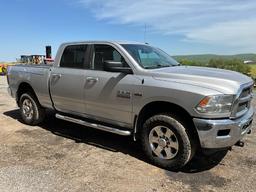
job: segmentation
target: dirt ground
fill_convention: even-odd
[[[170,191],[224,191],[226,192],[255,191],[256,187],[256,133],[254,132],[246,137],[245,148],[234,147],[224,158],[204,160],[197,158],[189,165],[179,172],[172,172],[164,170],[149,164],[144,157],[138,146],[131,138],[119,136],[95,130],[59,120],[54,118],[54,113],[48,112],[46,121],[42,125],[32,127],[21,123],[18,109],[14,100],[8,96],[6,89],[7,85],[5,77],[0,77],[0,192],[13,192],[20,191],[32,192],[39,191],[49,192],[58,191],[73,191],[77,192],[88,191],[126,191],[147,192]],[[253,104],[256,105],[255,99]],[[255,129],[255,122],[253,125]]]

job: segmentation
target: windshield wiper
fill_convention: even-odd
[[[160,68],[169,67],[176,66],[174,65],[163,65],[157,64],[159,65],[151,66],[146,66],[145,69],[155,69]]]

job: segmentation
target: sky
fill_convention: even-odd
[[[53,50],[53,57],[57,50],[59,45],[64,42],[88,40],[128,40],[142,42],[146,42],[162,49],[172,55],[197,54],[223,54],[256,53],[256,0],[136,0],[0,0],[0,61],[13,61],[23,54],[45,54],[45,45],[51,45]]]

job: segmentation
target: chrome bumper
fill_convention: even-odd
[[[246,114],[239,118],[233,120],[229,119],[213,120],[194,118],[193,121],[197,130],[199,136],[200,142],[202,148],[223,148],[232,146],[238,141],[242,139],[251,129],[253,117],[254,114],[253,107],[251,107]]]

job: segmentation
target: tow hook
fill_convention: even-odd
[[[234,145],[240,147],[244,147],[244,142],[243,141],[239,141]]]
[[[247,134],[251,134],[251,130],[249,130]]]

